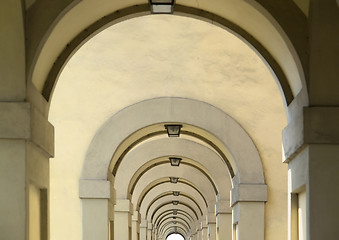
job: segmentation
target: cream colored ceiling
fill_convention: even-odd
[[[51,196],[63,195],[63,199],[51,198],[51,220],[55,227],[50,231],[62,238],[62,234],[70,225],[81,221],[81,208],[78,197],[71,189],[77,189],[83,162],[89,143],[100,126],[110,117],[122,109],[143,100],[159,97],[178,97],[195,99],[206,102],[219,108],[240,123],[253,140],[261,156],[264,169],[273,166],[281,167],[281,131],[286,123],[283,101],[277,84],[264,62],[249,46],[230,33],[214,25],[202,21],[189,18],[169,15],[153,15],[131,19],[115,25],[98,34],[75,53],[61,74],[52,98],[49,119],[56,128],[56,157],[51,163]],[[55,209],[62,204],[66,201],[75,214],[71,215],[67,224]],[[279,172],[267,172],[265,176],[267,182],[279,188]]]

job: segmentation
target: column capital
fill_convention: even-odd
[[[196,222],[195,220],[196,231],[201,231],[202,229],[202,225],[201,227],[202,223],[198,220]]]
[[[132,221],[138,222],[140,225],[141,221],[141,215],[138,211],[134,211],[132,217]]]
[[[154,229],[153,228],[153,224],[152,223],[148,223],[147,225],[147,229],[150,230]]]
[[[40,148],[46,154],[50,157],[54,157],[54,127],[37,109],[33,107],[31,103],[27,102],[0,102],[0,138],[13,139],[22,139],[30,141]]]
[[[130,212],[128,213],[133,214],[133,205],[129,199],[117,199],[116,202],[116,206],[115,204],[114,211],[117,212]]]
[[[204,221],[202,221],[201,224],[201,229],[206,228],[208,228],[208,226],[206,222]]]
[[[227,214],[232,213],[232,209],[230,205],[230,200],[218,200],[218,201],[215,206],[215,215],[226,213]]]
[[[303,149],[306,144],[339,144],[339,129],[337,125],[339,121],[339,107],[304,107],[302,111],[296,114],[293,119],[289,122],[288,126],[284,129],[282,134],[283,136],[284,162],[288,162],[293,159],[295,155]]]
[[[233,207],[236,203],[241,202],[266,202],[267,200],[267,185],[265,184],[236,184],[238,185],[234,185],[233,189],[231,191],[231,206]]]
[[[215,224],[216,222],[216,218],[215,213],[208,213],[208,215],[206,217],[206,223],[209,224]]]
[[[148,224],[147,220],[143,219],[141,219],[140,227],[143,228],[147,228]]]

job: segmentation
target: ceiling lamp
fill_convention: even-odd
[[[165,127],[167,131],[168,137],[179,137],[180,135],[180,131],[182,127],[182,125],[165,125]]]
[[[169,157],[169,158],[171,165],[172,166],[176,166],[177,168],[180,164],[181,159],[182,160],[181,158],[173,157]]]
[[[176,224],[177,224],[177,221],[174,221],[171,223]]]
[[[177,183],[179,178],[177,177],[170,177],[170,181],[171,183],[175,183],[176,184]]]
[[[177,211],[179,210],[175,209],[173,211],[173,215],[177,215]]]
[[[173,206],[174,205],[178,205],[179,203],[179,201],[175,200],[176,201],[172,201]]]
[[[150,7],[152,15],[153,14],[172,14],[173,12],[174,4],[175,0],[149,0]]]
[[[173,195],[175,196],[179,196],[180,192],[178,191],[173,191]]]

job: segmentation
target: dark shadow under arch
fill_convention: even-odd
[[[181,215],[185,217],[192,223],[194,223],[194,218],[187,212],[183,210],[179,209],[177,209],[177,215],[174,215],[173,213],[173,209],[169,209],[171,210],[167,210],[159,214],[157,217],[152,223],[157,226],[159,225],[159,221],[160,223],[165,217],[170,216],[177,216]]]
[[[105,28],[129,17],[131,18],[137,16],[146,15],[150,14],[149,5],[147,4],[142,4],[125,8],[114,12],[98,20],[78,34],[65,48],[58,57],[50,70],[44,85],[42,93],[43,97],[49,102],[58,78],[62,70],[68,61],[75,52],[79,48],[94,35]],[[200,9],[175,4],[175,14],[189,16],[199,19],[205,19],[231,30],[246,40],[257,50],[270,66],[277,78],[286,103],[288,106],[294,98],[286,76],[278,63],[264,46],[250,34],[242,28],[228,20],[217,15]]]
[[[198,214],[192,207],[185,203],[179,202],[179,204],[184,206],[188,208],[194,213],[196,220],[199,220]],[[165,206],[172,204],[172,202],[169,202],[165,203],[157,207],[152,214],[151,219],[153,219],[155,214],[156,214],[157,211],[159,211],[159,209]]]
[[[168,183],[171,181],[167,178],[163,178],[155,184],[150,183],[147,187],[149,188],[145,189],[144,190],[141,194],[141,197],[139,202],[138,200],[137,210],[139,210],[142,203],[145,197],[150,190],[157,186],[161,184]],[[182,179],[179,179],[178,182],[184,184],[185,184],[191,187],[195,190],[197,191],[204,201],[207,208],[208,208],[208,204],[207,201],[203,195],[200,190],[191,183],[187,181],[183,181]],[[154,182],[156,182],[155,180]]]
[[[153,168],[154,167],[165,164],[169,164],[170,163],[166,160],[162,161],[156,161],[152,164],[147,167],[142,171],[141,171],[138,169],[131,179],[133,179],[134,178],[136,174],[140,174],[135,178],[135,180],[130,188],[130,194],[133,195],[134,190],[139,180],[142,176],[144,174],[149,170]],[[201,172],[202,174],[206,176],[206,177],[209,181],[213,187],[215,194],[218,195],[218,190],[215,184],[211,178],[207,173],[197,166],[188,162],[187,162],[183,159],[181,162],[182,165],[186,165],[194,168]],[[131,184],[132,183],[128,184],[131,185]],[[151,161],[153,161],[152,159]]]
[[[146,214],[147,217],[149,210],[155,201],[156,201],[164,197],[172,195],[172,193],[168,193],[170,194],[163,194],[159,196],[158,195],[155,199],[154,198],[152,202],[150,202],[149,206],[147,207]],[[181,194],[179,195],[187,198],[191,200],[196,205],[199,210],[200,214],[203,215],[202,209],[201,208],[197,202],[192,198],[189,196],[185,194]]]

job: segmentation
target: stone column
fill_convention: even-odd
[[[337,223],[339,195],[339,191],[335,188],[335,183],[339,183],[339,130],[338,126],[339,116],[339,107],[311,107],[309,108],[304,108],[302,112],[295,116],[283,132],[283,142],[285,158],[285,162],[288,163],[289,191],[289,240],[302,239],[312,240],[315,239],[336,239],[339,234],[339,229]]]
[[[265,225],[264,222],[264,211],[265,203],[267,200],[267,186],[264,184],[235,184],[231,192],[232,217],[233,223],[237,229],[237,233],[236,240],[247,240],[249,239],[264,240],[264,229]]]
[[[140,225],[140,240],[146,240],[147,238],[147,220],[143,219],[142,218]]]
[[[152,230],[153,226],[152,223],[148,223],[147,226],[147,240],[153,240],[152,237]]]
[[[49,158],[54,155],[54,129],[41,112],[30,103],[0,102],[0,189],[1,193],[0,202],[0,230],[2,238],[7,239],[17,239],[38,238],[48,239],[49,233],[48,217],[49,213]]]
[[[232,209],[230,206],[230,201],[228,200],[219,200],[216,205],[216,209],[217,227],[217,239],[220,240],[232,240]]]
[[[202,227],[202,240],[208,240],[208,226],[205,220],[204,219],[201,225]]]
[[[152,229],[152,240],[156,240],[156,238],[155,229]]]
[[[216,220],[215,213],[208,213],[207,219],[208,229],[208,239],[211,240],[216,240]]]
[[[203,240],[203,236],[201,224],[199,224],[199,228],[197,230],[197,240]]]
[[[109,233],[108,225],[109,217],[109,201],[111,198],[111,186],[109,181],[101,180],[80,180],[79,185],[79,196],[82,200],[83,218],[83,240],[107,240]]]
[[[122,239],[131,240],[132,236],[132,219],[133,207],[129,199],[118,199],[117,198],[116,203],[114,210],[114,222],[115,226],[114,235],[114,239]]]
[[[134,211],[132,218],[132,240],[141,240],[139,239],[140,237],[140,230],[141,216],[139,212],[138,211]]]

